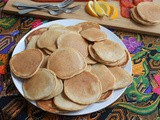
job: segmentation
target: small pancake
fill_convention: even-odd
[[[105,62],[115,62],[123,58],[125,55],[126,54],[124,48],[121,47],[120,44],[117,43],[110,40],[106,40],[98,42],[97,42],[92,45],[92,47],[95,52],[99,58]]]
[[[139,15],[140,15],[142,19],[152,23],[160,23],[160,5],[156,4],[153,2],[142,2],[138,4],[137,7],[137,11]]]
[[[43,110],[51,113],[58,113],[62,111],[56,107],[53,103],[53,100],[51,99],[47,100],[40,100],[36,101],[37,106]]]
[[[65,33],[59,36],[57,40],[57,47],[59,48],[70,47],[74,49],[79,51],[85,58],[88,56],[88,45],[87,41],[83,38],[82,38],[80,34],[75,32],[68,32],[66,33]]]
[[[108,65],[106,66],[115,67],[115,66],[124,67],[128,62],[130,57],[128,56],[130,56],[128,51],[126,49],[125,52],[126,53],[124,57],[122,59],[115,62],[112,62],[108,63],[110,62],[106,63]]]
[[[49,30],[51,31],[47,30],[49,31],[44,32],[39,38],[37,41],[37,44],[38,48],[44,48],[50,51],[55,51],[53,50],[57,49],[55,41],[56,41],[59,35],[60,34],[56,34],[54,31]]]
[[[86,105],[82,105],[75,103],[68,99],[66,95],[63,93],[59,94],[58,96],[54,97],[54,101],[53,99],[55,105],[56,105],[57,108],[68,111],[75,111],[84,109],[84,108],[88,106]]]
[[[48,60],[47,68],[55,72],[57,76],[61,79],[65,79],[70,78],[80,73],[85,70],[87,66],[86,62],[84,58],[79,52],[72,48],[67,48],[68,47],[64,48],[60,48],[58,49],[53,53],[52,53]]]
[[[37,45],[37,41],[40,36],[41,35],[34,35],[36,36],[32,36],[32,37],[28,44],[26,45],[26,49],[34,49],[38,48]]]
[[[10,61],[10,67],[12,72],[17,76],[23,78],[29,78],[31,77],[37,72],[41,65],[43,61],[44,57],[43,52],[42,54],[41,50],[37,49],[27,49],[29,50],[25,50],[13,56]]]
[[[67,26],[66,28],[70,30],[71,31],[78,32],[79,33],[82,29],[82,27],[80,26]]]
[[[102,102],[106,100],[112,95],[113,91],[114,90],[110,90],[108,91],[104,93],[103,92],[98,102]]]
[[[131,13],[132,11],[131,15],[132,19],[136,22],[144,25],[154,25],[154,23],[149,22],[142,19],[140,15],[139,15],[137,11],[137,7],[133,7],[135,8],[131,9]]]
[[[88,21],[86,22],[82,22],[76,25],[77,26],[78,26],[82,27],[82,31],[87,29],[90,28],[95,28],[100,29],[100,27],[98,23]]]
[[[114,89],[118,89],[126,87],[132,83],[133,79],[131,75],[126,71],[122,68],[120,67],[108,67],[109,69],[113,74],[116,79],[114,86]]]
[[[89,47],[89,53],[94,60],[107,66],[109,66],[118,62],[119,61],[114,62],[110,62],[102,60],[95,52],[95,51],[92,47],[92,45],[89,45],[88,49]]]
[[[96,54],[94,48],[93,50],[92,45],[88,45],[90,46],[88,47],[90,56],[96,61],[102,64],[107,65],[111,63],[114,63],[112,62],[108,62],[103,60]]]
[[[89,54],[94,61],[95,59],[96,63],[97,61],[101,63],[99,60],[100,58],[96,55],[94,50],[93,49],[91,44],[88,46]]]
[[[63,85],[62,80],[58,79],[57,82],[57,84],[55,90],[53,91],[52,92],[49,96],[46,97],[42,100],[47,100],[52,98],[60,94],[63,90]]]
[[[90,104],[98,101],[101,95],[102,91],[102,86],[100,81],[97,76],[96,76],[90,72],[86,71],[83,72],[71,78],[64,81],[64,92],[69,99],[79,104]]]
[[[104,61],[96,54],[94,48],[93,50],[92,45],[89,45],[88,50],[89,48],[89,53],[91,57],[92,58],[97,62],[101,63],[105,65],[109,64],[107,63],[109,62]]]
[[[80,33],[82,36],[83,37],[87,40],[93,42],[97,41],[101,41],[107,39],[107,37],[106,33],[99,29],[95,28],[91,28],[84,30]]]
[[[48,30],[48,28],[46,27],[42,28],[40,28],[36,30],[35,30],[32,32],[27,36],[25,41],[26,45],[33,39],[34,39],[38,38],[41,34]],[[35,36],[36,36],[36,37],[35,38]]]
[[[94,64],[96,65],[92,65],[91,68],[91,72],[97,76],[101,82],[102,88],[102,93],[104,93],[108,91],[108,90],[112,90],[114,87],[115,80],[116,80],[114,76],[106,66],[102,64]]]
[[[51,71],[47,69],[43,68],[42,68],[38,70],[36,74],[32,77],[24,81],[22,86],[23,88],[24,95],[27,99],[34,100],[39,100],[45,98],[51,94],[55,89],[57,84],[57,79],[55,74]]]
[[[63,28],[57,28],[53,29],[50,29],[42,34],[37,41],[37,45],[39,48],[43,48],[47,49],[47,50],[52,52],[56,50],[57,49],[56,42],[57,38],[62,34],[69,31],[69,30],[65,28],[61,29]]]

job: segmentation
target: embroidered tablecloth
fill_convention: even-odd
[[[20,94],[16,88],[11,78],[10,68],[8,63],[14,48],[18,42],[27,32],[36,27],[49,21],[47,20],[29,17],[22,17],[9,14],[4,14],[1,11],[0,18],[0,120],[13,120],[11,119],[20,120],[160,120],[160,58],[160,37],[139,34],[120,31],[112,30],[117,36],[119,36],[129,51],[132,58],[133,70],[132,68],[134,81],[126,90],[122,96],[118,100],[108,107],[97,112],[85,115],[79,116],[62,116],[49,113],[45,112],[34,106],[24,99]],[[7,0],[1,0],[0,5],[1,10],[5,4],[6,4]]]

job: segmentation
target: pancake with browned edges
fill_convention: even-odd
[[[109,40],[106,39],[106,40],[94,43],[92,46],[92,48],[95,52],[95,53],[102,61],[107,62],[115,62],[123,58],[126,54],[124,48],[122,47],[117,43],[113,41]]]
[[[114,86],[114,89],[120,89],[126,87],[132,83],[133,79],[131,75],[126,71],[122,68],[120,67],[109,67],[109,69],[112,73],[116,79]]]
[[[94,64],[96,65],[92,65],[91,68],[91,72],[96,75],[99,79],[101,83],[102,87],[102,93],[104,93],[108,91],[109,90],[110,90],[114,89],[114,85],[115,81],[116,80],[114,76],[106,66],[102,64]]]
[[[88,55],[88,45],[87,41],[83,38],[82,38],[80,34],[75,32],[69,32],[65,33],[59,36],[57,40],[57,47],[59,48],[70,47],[74,49],[79,51],[84,57],[87,57]]]
[[[135,22],[145,25],[153,25],[155,24],[142,19],[142,17],[138,14],[137,9],[137,7],[135,7],[131,9],[131,17]]]
[[[23,89],[24,95],[27,99],[34,100],[39,100],[47,97],[51,95],[54,90],[56,89],[57,83],[57,78],[55,74],[50,70],[44,68],[40,68],[42,69],[39,69],[37,73],[32,77],[24,81],[22,87],[23,85]]]
[[[63,110],[68,111],[74,111],[81,110],[87,107],[87,105],[81,105],[74,102],[68,99],[66,95],[63,93],[59,94],[58,96],[54,97],[54,100],[53,100],[56,107]]]
[[[99,29],[95,28],[90,28],[85,30],[84,30],[79,33],[83,36],[81,37],[83,37],[87,40],[93,42],[97,41],[101,41],[107,39],[107,37],[106,33]]]
[[[55,72],[57,76],[61,79],[65,79],[70,78],[80,73],[86,69],[87,65],[85,60],[83,56],[76,50],[72,48],[66,47],[67,48],[62,48],[58,49],[53,53],[51,55],[48,60],[47,68]]]
[[[99,24],[95,22],[88,21],[86,22],[82,22],[77,24],[76,26],[80,26],[82,29],[82,31],[87,29],[90,28],[95,28],[100,29],[100,25]]]
[[[137,11],[139,15],[140,15],[143,20],[153,23],[160,23],[160,5],[157,4],[153,2],[142,2],[138,4],[137,7]]]
[[[53,91],[52,92],[50,95],[44,98],[43,99],[43,100],[47,100],[52,98],[60,94],[61,94],[61,93],[63,90],[63,85],[62,80],[58,79],[57,82],[57,84],[55,90]]]
[[[63,111],[59,109],[54,105],[54,104],[52,99],[48,99],[50,100],[40,100],[36,101],[37,106],[43,110],[51,113],[58,113]]]
[[[68,98],[75,102],[79,104],[90,104],[98,101],[101,95],[102,91],[102,86],[100,81],[97,76],[96,76],[90,72],[86,71],[83,72],[71,78],[64,81],[64,92]]]
[[[41,34],[48,30],[48,28],[46,27],[42,28],[40,28],[35,30],[32,32],[27,36],[25,41],[26,45],[32,40],[34,39],[38,39]]]
[[[12,72],[17,76],[23,78],[29,78],[31,77],[37,72],[41,65],[43,61],[44,57],[43,52],[42,54],[41,50],[37,49],[27,49],[29,50],[25,50],[17,54],[16,54],[11,58],[10,63],[10,67]]]

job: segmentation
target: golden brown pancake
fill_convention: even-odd
[[[57,79],[55,74],[51,71],[47,69],[43,68],[42,68],[38,70],[36,74],[32,77],[28,79],[23,82],[23,89],[24,95],[27,99],[34,100],[39,100],[45,98],[51,94],[55,89],[57,84]]]
[[[44,48],[50,51],[55,51],[53,50],[57,49],[55,41],[56,41],[59,35],[60,34],[57,34],[53,31],[49,30],[45,32],[39,37],[39,39],[37,41],[37,46],[42,49],[43,48]]]
[[[79,51],[84,57],[87,57],[88,55],[88,45],[87,41],[83,38],[82,38],[80,34],[75,32],[69,32],[65,33],[59,36],[57,40],[57,47],[59,48],[70,47],[74,49]]]
[[[94,64],[96,65],[92,65],[91,68],[91,72],[96,75],[99,79],[101,83],[102,87],[102,93],[104,93],[108,91],[108,90],[112,90],[114,87],[115,80],[116,80],[114,76],[106,66],[102,64]]]
[[[37,41],[37,45],[39,48],[43,48],[47,49],[47,50],[52,52],[56,50],[57,49],[56,42],[57,38],[62,34],[69,31],[67,28],[62,28],[64,29],[60,28],[56,28],[54,29],[50,29],[42,34]]]
[[[98,102],[102,102],[106,100],[112,95],[113,91],[114,90],[110,90],[108,91],[104,93],[103,92]]]
[[[140,15],[142,19],[152,23],[160,23],[160,5],[156,4],[153,2],[141,2],[141,3],[137,5],[137,11],[139,15]]]
[[[47,68],[55,72],[57,76],[61,79],[65,79],[70,78],[80,73],[85,70],[87,66],[86,62],[84,58],[79,52],[72,48],[59,48],[61,49],[57,49],[54,53],[52,53],[48,60]]]
[[[78,26],[82,27],[82,31],[87,29],[90,28],[95,28],[100,29],[100,27],[98,23],[92,22],[87,22],[89,21],[85,22],[82,22],[76,25],[77,26]]]
[[[105,65],[108,66],[108,64],[115,63],[113,62],[108,62],[103,60],[96,54],[94,48],[93,50],[92,45],[88,45],[90,46],[88,47],[90,56],[96,61]]]
[[[96,63],[97,61],[101,63],[99,59],[100,59],[96,54],[92,47],[91,43],[88,47],[89,53],[89,54],[94,61],[95,59]]]
[[[88,106],[86,105],[82,105],[75,103],[68,99],[64,93],[59,94],[58,96],[54,97],[54,104],[55,104],[57,108],[68,111],[75,111],[84,109],[84,108]]]
[[[29,78],[31,77],[37,72],[41,65],[43,61],[44,57],[43,53],[38,49],[27,49],[29,50],[25,50],[13,56],[10,61],[10,67],[12,72],[17,76],[23,78]]]
[[[82,27],[80,26],[67,26],[66,28],[70,30],[71,31],[78,32],[79,33],[82,29]]]
[[[125,52],[126,53],[124,57],[122,59],[115,62],[109,62],[105,63],[108,65],[106,66],[115,67],[115,66],[124,67],[128,62],[130,57],[128,56],[130,56],[128,51],[126,49]]]
[[[132,11],[131,15],[132,19],[136,22],[144,25],[154,25],[154,23],[149,22],[142,19],[140,15],[139,15],[137,11],[137,7],[133,7],[135,8],[131,9],[131,13]]]
[[[58,113],[62,111],[63,110],[58,109],[53,103],[53,100],[51,99],[47,100],[40,100],[36,101],[37,106],[43,110],[51,113]]]
[[[52,98],[60,94],[63,90],[63,85],[62,80],[58,79],[57,82],[57,84],[55,90],[53,91],[52,92],[49,96],[46,97],[42,100],[47,100]]]
[[[92,45],[92,47],[98,57],[105,62],[115,62],[119,60],[124,57],[126,53],[125,52],[124,48],[123,48],[117,43],[110,40],[105,40],[103,41],[97,42]]]
[[[86,71],[83,72],[71,78],[64,81],[64,92],[69,99],[79,104],[90,104],[98,101],[101,95],[102,91],[102,86],[100,81],[97,76],[96,76],[90,72]]]
[[[41,34],[48,30],[48,28],[46,27],[42,28],[40,28],[32,32],[27,36],[25,41],[26,45],[30,42],[30,40],[34,39],[40,36]],[[36,35],[37,37],[35,37]],[[34,37],[34,38],[33,39],[33,37]]]
[[[83,37],[87,40],[93,42],[98,41],[102,41],[106,39],[107,39],[107,37],[106,33],[99,29],[95,28],[90,28],[85,30],[84,30],[80,33],[82,36]]]
[[[113,74],[116,79],[114,86],[114,89],[118,89],[126,87],[132,83],[133,79],[131,75],[126,71],[122,68],[120,67],[109,67],[109,69]]]
[[[38,49],[37,45],[37,41],[40,36],[41,35],[35,35],[34,37],[33,35],[29,43],[26,45],[26,49],[36,49],[37,48]]]

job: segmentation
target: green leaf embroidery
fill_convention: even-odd
[[[147,54],[147,51],[141,51],[137,53],[132,57],[132,60],[138,60],[138,59],[143,57],[143,56]]]
[[[139,91],[138,90],[139,85],[141,85],[141,88],[146,89],[148,88],[150,84],[148,79],[144,76],[139,76],[138,78],[134,77],[133,79],[134,79],[131,85],[126,89],[125,93],[128,97],[128,98],[132,100],[136,100],[138,103],[141,102],[146,102],[147,101],[151,98],[152,94],[153,93],[149,94],[143,93]]]
[[[4,28],[4,29],[8,29],[9,28],[15,24],[17,22],[18,18],[14,17],[15,18],[9,18],[5,17],[1,19],[0,20],[0,26]]]
[[[3,64],[2,60],[1,62],[0,60],[0,66],[4,65]]]
[[[144,76],[147,76],[149,73],[149,69],[147,64],[145,60],[142,64],[145,71]]]
[[[148,56],[151,58],[156,61],[160,61],[160,53],[156,53],[154,56],[150,55]]]
[[[159,53],[160,51],[160,46],[156,46],[156,49]]]
[[[139,35],[137,35],[136,38],[137,41],[141,41],[141,36]]]
[[[128,110],[137,114],[143,115],[147,115],[153,113],[157,108],[160,101],[160,97],[158,97],[152,104],[148,106],[140,107],[134,105],[130,103],[123,102],[117,103],[117,106],[125,108]]]

